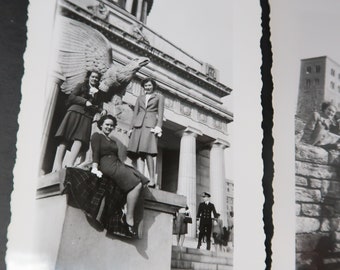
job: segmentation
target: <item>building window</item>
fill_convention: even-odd
[[[310,88],[311,84],[311,83],[310,79],[307,79],[306,82],[306,88]]]
[[[334,89],[335,87],[335,83],[331,81],[330,83],[331,89]]]
[[[315,84],[317,87],[320,83],[319,79],[317,77],[315,80]]]
[[[335,70],[333,69],[331,69],[331,75],[334,76],[335,76]]]
[[[307,66],[306,69],[306,74],[310,74],[312,71],[312,67],[311,66]]]
[[[316,73],[320,73],[321,70],[321,66],[320,65],[316,65]]]

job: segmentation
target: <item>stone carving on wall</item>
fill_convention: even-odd
[[[112,65],[103,75],[99,87],[99,89],[107,93],[112,93],[120,95],[124,95],[125,93],[126,86],[130,83],[136,72],[140,70],[140,68],[148,64],[151,61],[145,57],[140,57],[135,59],[134,59],[124,66],[120,67],[116,65]]]
[[[63,17],[59,20],[61,29],[58,51],[58,58],[61,69],[66,79],[61,87],[62,91],[68,94],[72,92],[76,85],[83,82],[87,72],[93,70],[97,71],[103,75],[99,87],[100,90],[106,92],[108,102],[115,95],[121,96],[125,94],[125,89],[139,69],[148,64],[150,60],[144,57],[137,58],[132,60],[124,66],[113,63],[112,54],[112,50],[110,42],[98,31],[80,22],[67,18]]]
[[[181,113],[186,116],[190,116],[191,114],[191,107],[188,106],[182,103],[181,102],[180,111]]]
[[[207,123],[207,115],[201,112],[199,112],[198,116],[198,120],[203,123]]]
[[[132,23],[131,30],[132,34],[137,40],[145,43],[149,45],[150,43],[148,39],[144,33],[143,32],[143,27],[142,25],[138,23],[134,23],[133,25]]]
[[[220,129],[222,128],[222,122],[219,120],[218,119],[214,119],[214,127]]]
[[[92,16],[95,17],[97,17],[103,20],[107,20],[107,19],[109,15],[109,11],[105,5],[105,4],[101,2],[100,1],[98,5],[93,5],[86,7],[92,12]]]
[[[165,107],[171,109],[172,109],[174,104],[174,100],[168,97],[165,97]]]

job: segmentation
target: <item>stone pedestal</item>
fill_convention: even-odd
[[[172,228],[173,216],[178,209],[186,205],[186,197],[163,191],[144,189],[144,198],[143,235],[142,239],[132,240],[116,237],[112,238],[106,237],[106,231],[99,232],[89,225],[84,214],[81,210],[66,205],[66,195],[60,195],[42,198],[38,200],[38,219],[41,226],[38,226],[41,231],[37,233],[37,249],[44,259],[45,269],[65,269],[69,270],[76,269],[90,270],[95,269],[149,269],[147,270],[170,269],[171,262]],[[58,189],[57,175],[54,180],[49,179],[50,187],[42,186],[39,192],[40,196],[44,196],[44,190],[48,190],[47,197],[49,193],[56,194],[56,189]],[[53,245],[47,245],[47,243],[53,243]]]

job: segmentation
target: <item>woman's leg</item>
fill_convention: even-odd
[[[180,244],[180,234],[176,234],[177,246],[181,245]]]
[[[153,157],[150,155],[146,155],[146,160],[149,174],[150,178],[150,182],[149,185],[151,186],[155,184],[156,184],[155,181],[155,177],[154,162]]]
[[[180,246],[183,247],[183,245],[185,238],[185,234],[181,234],[183,235],[180,235]]]
[[[142,187],[142,183],[140,183],[132,189],[127,195],[127,205],[126,222],[129,224],[127,225],[133,226],[134,224],[134,210],[139,197],[140,192]]]
[[[62,166],[62,164],[66,151],[66,144],[65,142],[61,142],[63,143],[59,144],[57,148],[55,157],[53,167],[52,172],[55,172],[61,170]]]
[[[73,167],[75,161],[80,151],[82,144],[82,142],[78,140],[75,140],[72,145],[72,147],[70,153],[65,162],[65,166],[68,167]]]
[[[133,161],[134,165],[135,168],[144,175],[144,171],[145,163],[143,158],[139,158]]]

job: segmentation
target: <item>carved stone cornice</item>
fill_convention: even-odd
[[[199,71],[189,66],[144,42],[138,40],[133,36],[120,28],[92,15],[89,11],[82,8],[74,4],[70,1],[65,0],[60,2],[60,6],[62,7],[62,14],[69,17],[89,25],[102,33],[112,42],[114,42],[139,54],[150,58],[150,60],[174,72],[184,78],[190,80],[196,84],[212,92],[220,97],[222,97],[230,94],[231,89],[219,82],[213,79]],[[118,7],[117,10],[111,10],[111,12],[118,12]],[[124,16],[126,14],[120,14]],[[130,17],[129,20],[133,20]]]

